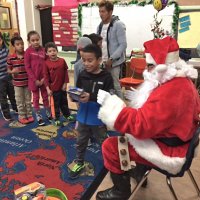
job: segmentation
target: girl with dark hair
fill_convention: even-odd
[[[44,84],[43,72],[43,68],[45,60],[45,54],[46,56],[45,50],[40,44],[40,35],[35,30],[28,32],[27,39],[30,45],[28,48],[25,53],[25,66],[28,76],[28,86],[31,91],[33,95],[33,106],[36,113],[36,118],[40,126],[44,125],[45,123],[42,116],[40,112],[39,100],[41,92],[41,95],[43,100],[43,104],[46,111],[46,115],[48,120],[50,121],[52,120],[49,103],[48,98],[48,96],[46,88]]]

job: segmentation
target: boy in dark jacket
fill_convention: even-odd
[[[77,81],[77,87],[83,89],[84,91],[80,97],[80,106],[77,115],[78,127],[77,129],[79,133],[77,140],[77,151],[75,163],[76,163],[72,169],[69,174],[70,178],[77,178],[80,174],[84,168],[84,157],[88,143],[89,138],[94,135],[101,144],[106,137],[106,126],[102,122],[102,121],[98,119],[98,114],[100,106],[97,102],[97,94],[100,89],[105,90],[109,92],[113,91],[114,88],[112,76],[109,72],[100,69],[100,65],[102,60],[102,52],[100,47],[93,44],[91,44],[82,49],[83,53],[82,58],[84,66],[84,70],[80,74]]]

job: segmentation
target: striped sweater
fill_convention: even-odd
[[[20,58],[15,54],[11,55],[10,55],[7,60],[7,66],[9,70],[13,70],[13,68],[17,68],[18,69],[18,73],[13,75],[13,85],[19,87],[28,86],[28,77],[27,73],[25,69],[24,61],[24,57]]]
[[[0,80],[4,79],[4,78],[8,77],[7,68],[7,59],[9,51],[8,48],[7,48],[3,45],[0,49]]]

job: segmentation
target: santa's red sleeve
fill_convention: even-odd
[[[128,133],[139,139],[143,139],[165,137],[178,137],[184,141],[186,141],[190,139],[196,127],[196,123],[195,123],[198,119],[198,114],[200,110],[199,102],[199,98],[195,89],[191,81],[185,78],[176,78],[172,80],[155,89],[142,107],[136,110],[132,108],[128,107],[123,108],[119,114],[114,124],[114,128],[118,131],[122,133]]]

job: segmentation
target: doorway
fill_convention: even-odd
[[[42,44],[44,47],[46,43],[49,42],[53,42],[53,32],[52,19],[51,12],[52,8],[50,8],[52,7],[40,10],[40,14],[41,30],[42,40]]]

